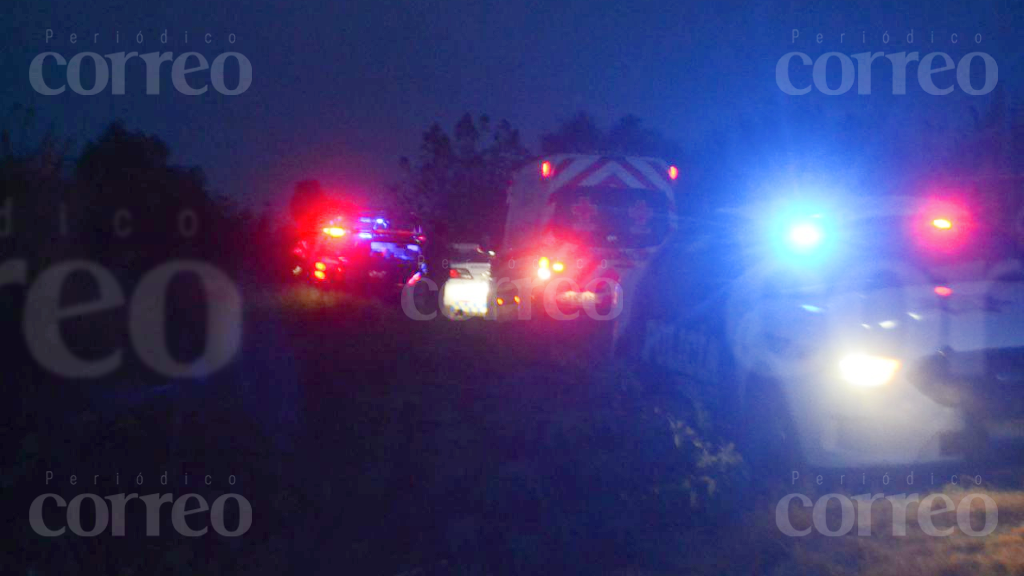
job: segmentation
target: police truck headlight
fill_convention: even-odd
[[[839,375],[847,383],[860,387],[877,387],[886,385],[894,379],[901,366],[901,362],[896,359],[880,356],[861,354],[850,354],[841,359],[839,363]]]

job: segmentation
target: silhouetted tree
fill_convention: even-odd
[[[589,114],[581,111],[558,127],[555,131],[543,135],[541,139],[541,148],[543,154],[568,153],[594,153],[603,151],[606,141],[606,136]]]
[[[392,187],[392,191],[406,208],[434,221],[446,220],[452,238],[478,241],[486,235],[497,238],[503,225],[506,206],[505,195],[512,172],[529,157],[529,152],[522,143],[519,133],[506,119],[493,124],[486,114],[476,120],[467,112],[457,122],[450,137],[439,124],[434,124],[424,133],[419,158],[415,163],[406,158],[400,159],[399,164],[405,175],[405,181]]]
[[[98,139],[87,144],[77,162],[70,211],[75,231],[90,255],[111,265],[135,272],[171,258],[202,257],[230,263],[235,260],[227,252],[232,234],[237,235],[231,224],[226,204],[214,199],[206,188],[206,177],[200,168],[169,165],[170,152],[168,146],[155,136],[128,130],[119,121],[110,125]]]
[[[34,110],[15,105],[12,109],[0,133],[0,214],[0,253],[20,257],[32,256],[37,259],[54,259],[64,246],[64,239],[55,233],[58,217],[57,210],[65,194],[67,184],[63,174],[64,159],[71,145],[70,141],[58,141],[49,129],[38,139],[29,135],[36,123]]]
[[[546,154],[567,153],[601,153],[658,157],[675,163],[682,156],[680,146],[656,130],[646,127],[638,116],[630,114],[621,118],[606,132],[601,129],[590,115],[584,112],[579,112],[555,130],[542,136],[542,152]]]

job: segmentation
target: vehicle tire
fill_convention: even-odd
[[[413,301],[418,312],[425,315],[429,315],[438,311],[438,301],[440,290],[435,292],[430,290],[426,282],[421,281],[414,284],[413,289]]]

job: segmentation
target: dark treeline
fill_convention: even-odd
[[[120,276],[131,277],[171,258],[200,258],[237,271],[238,256],[246,253],[246,242],[238,232],[252,217],[250,212],[237,209],[232,202],[210,193],[202,168],[171,165],[169,147],[157,137],[126,129],[120,122],[112,123],[97,139],[86,144],[77,158],[68,158],[71,145],[48,134],[36,142],[17,137],[17,127],[4,127],[0,164],[3,193],[0,216],[0,249],[5,257],[29,258],[33,267],[69,258],[88,258],[108,267]],[[32,120],[31,112],[23,112],[24,123]]]

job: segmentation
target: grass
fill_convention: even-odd
[[[929,492],[948,495],[956,509],[968,494],[984,494],[995,502],[998,513],[998,525],[992,533],[984,536],[973,536],[959,529],[955,513],[938,514],[934,519],[937,529],[955,528],[951,536],[941,537],[927,534],[917,521],[918,503],[907,504],[906,535],[897,535],[893,528],[893,506],[884,500],[875,501],[871,508],[870,536],[859,536],[857,524],[845,536],[829,537],[814,532],[804,537],[784,536],[775,525],[774,510],[761,510],[752,520],[758,548],[774,552],[774,574],[815,574],[842,576],[854,574],[876,576],[911,576],[987,574],[1024,574],[1024,492],[948,485],[937,491],[920,491],[922,500]],[[794,528],[801,529],[812,526],[812,511],[801,506],[793,506],[790,515]],[[974,530],[981,531],[985,520],[984,503],[976,499],[971,502],[971,524]],[[842,511],[834,499],[826,514],[828,526],[832,529],[840,527]],[[939,503],[932,510],[942,510]],[[813,501],[819,496],[808,494]]]
[[[577,346],[538,345],[522,325],[498,326],[483,321],[412,323],[370,304],[377,333],[396,335],[391,350],[408,348],[408,363],[417,365],[417,386],[395,386],[387,396],[396,418],[412,420],[390,441],[411,443],[410,451],[428,455],[419,459],[418,469],[433,473],[427,493],[460,493],[460,504],[437,521],[456,526],[452,549],[442,555],[448,573],[488,573],[494,557],[517,558],[506,573],[527,573],[548,562],[553,574],[589,567],[584,573],[629,575],[759,573],[763,574],[894,575],[1024,574],[1024,492],[990,489],[982,490],[998,504],[999,528],[987,537],[971,537],[959,531],[949,538],[928,537],[916,523],[917,504],[908,506],[908,535],[893,536],[891,508],[886,501],[873,503],[871,537],[856,536],[789,538],[775,526],[774,501],[734,523],[714,515],[723,501],[708,499],[711,507],[694,506],[695,495],[715,487],[725,500],[738,493],[725,473],[740,455],[709,442],[694,428],[708,416],[686,410],[684,398],[653,394],[627,367],[595,358]],[[290,298],[315,314],[365,305],[351,297],[313,294],[299,289]],[[608,555],[595,565],[571,551],[588,540],[605,540]],[[950,485],[942,489],[958,506],[965,493]],[[794,510],[794,525],[810,525],[809,511]],[[505,546],[480,548],[481,540],[499,536]],[[700,522],[718,523],[732,532],[698,529]],[[367,353],[385,348],[378,339],[365,343]],[[487,511],[505,514],[503,523],[489,517]],[[561,536],[562,529],[576,530],[577,538]],[[838,526],[837,509],[831,509],[833,527]],[[419,567],[436,565],[425,557]],[[700,474],[706,468],[711,483]],[[410,401],[417,408],[403,411]],[[698,541],[701,553],[691,552]]]
[[[893,575],[1024,574],[1024,492],[987,486],[979,488],[999,506],[999,529],[985,537],[930,538],[911,520],[907,536],[893,537],[891,508],[885,501],[873,504],[871,536],[786,538],[775,524],[775,499],[750,512],[742,482],[735,477],[743,456],[707,430],[716,419],[676,386],[653,381],[581,344],[583,335],[540,334],[524,323],[410,321],[391,303],[305,286],[247,293],[246,342],[238,362],[210,381],[178,383],[171,405],[161,396],[111,415],[75,419],[73,432],[51,425],[17,445],[19,466],[4,472],[12,498],[30,499],[42,493],[38,480],[50,464],[67,471],[101,468],[180,469],[182,461],[216,467],[218,474],[239,473],[256,515],[252,532],[235,543],[206,539],[49,539],[20,534],[18,542],[27,556],[4,565],[36,567],[36,574],[70,573],[83,565],[93,545],[96,570],[121,567],[121,573],[153,573],[554,574],[661,575],[678,574],[854,574]],[[795,526],[810,526],[809,511],[793,509]],[[942,490],[959,505],[965,494],[954,486]],[[290,425],[277,420],[281,412],[294,415]],[[831,527],[840,522],[833,507]]]

